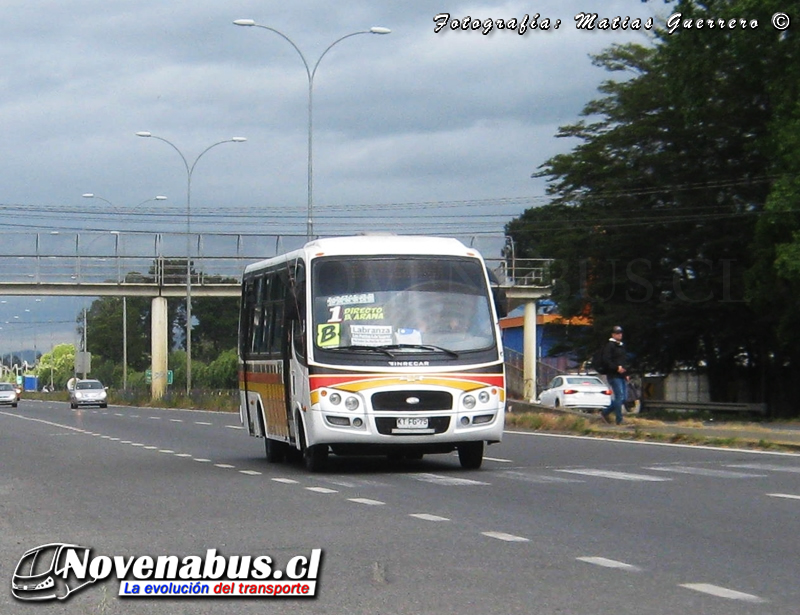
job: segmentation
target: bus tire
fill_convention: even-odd
[[[320,444],[307,446],[304,430],[300,422],[300,432],[299,436],[302,449],[302,456],[304,465],[307,470],[314,473],[321,472],[327,467],[328,457],[328,444]]]
[[[484,449],[484,441],[478,441],[476,442],[470,442],[459,444],[457,447],[459,460],[462,468],[465,469],[479,469],[482,465]]]

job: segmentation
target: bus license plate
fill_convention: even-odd
[[[428,418],[418,418],[397,418],[397,429],[428,429]]]

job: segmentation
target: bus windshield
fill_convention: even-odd
[[[339,354],[376,354],[383,358],[410,353],[425,353],[456,357],[466,352],[488,349],[496,345],[490,297],[481,260],[461,257],[417,257],[405,256],[325,257],[313,261],[311,276],[312,281],[313,321],[312,327],[314,348]]]

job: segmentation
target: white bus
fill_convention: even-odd
[[[267,461],[280,463],[292,449],[300,452],[308,471],[323,471],[330,455],[387,455],[394,458],[420,459],[424,454],[457,452],[462,468],[477,469],[482,465],[485,443],[500,443],[504,430],[505,388],[503,353],[496,306],[498,288],[493,288],[481,254],[453,238],[384,235],[329,238],[312,241],[297,250],[247,266],[243,275],[239,333],[240,416],[250,435],[264,438]]]

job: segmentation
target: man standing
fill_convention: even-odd
[[[624,330],[619,326],[613,326],[610,337],[603,350],[602,357],[608,382],[612,392],[611,404],[605,409],[601,411],[601,418],[606,422],[610,422],[609,415],[614,412],[617,426],[623,422],[622,413],[622,406],[626,399],[627,379],[627,358],[622,339]]]

